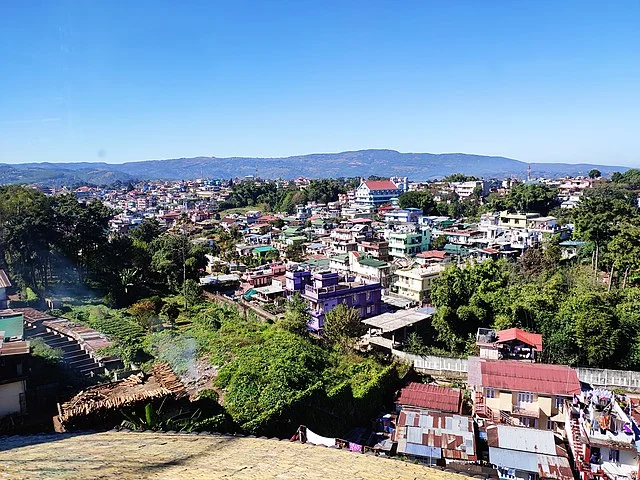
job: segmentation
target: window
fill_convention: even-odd
[[[560,397],[555,397],[555,406],[559,413],[564,411],[564,398]]]
[[[555,422],[549,419],[547,419],[547,430],[554,430],[555,428]]]
[[[371,300],[371,292],[367,292],[366,295],[366,300],[369,301]]]
[[[538,426],[538,419],[536,418],[523,417],[520,420],[521,425],[526,427],[533,428],[537,428]]]
[[[518,392],[517,403],[519,405],[525,403],[533,403],[534,401],[534,394],[530,392]]]
[[[493,388],[487,387],[489,388],[485,388],[485,398],[495,398],[495,389]]]
[[[353,302],[357,302],[358,300],[358,296],[357,294],[353,294],[352,297]]]
[[[619,450],[614,449],[610,449],[609,452],[609,461],[616,463],[619,463]]]

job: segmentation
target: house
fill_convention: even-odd
[[[438,250],[429,250],[418,253],[415,257],[415,259],[418,264],[426,266],[427,265],[444,263],[447,259],[447,252]]]
[[[564,480],[573,480],[573,474],[566,450],[556,442],[556,437],[552,431],[532,430],[506,425],[492,425],[486,428],[487,441],[489,448],[489,462],[496,467],[499,478],[505,480],[534,480],[541,479]]]
[[[269,244],[264,246],[259,246],[252,249],[251,252],[254,256],[260,259],[266,258],[271,255],[276,257],[278,250]]]
[[[476,344],[479,348],[479,354],[480,358],[494,359],[502,359],[523,360],[533,362],[542,354],[542,335],[525,331],[518,328],[511,328],[506,330],[496,331],[492,329],[480,328],[477,333],[476,340]]]
[[[406,269],[400,269],[395,272],[397,278],[391,287],[391,292],[397,295],[419,303],[429,301],[432,282],[437,277],[444,271],[445,267],[439,264],[436,264],[425,267],[423,266]]]
[[[311,272],[307,270],[301,270],[290,270],[285,273],[285,288],[288,295],[291,295],[297,292],[300,293],[304,291],[306,286],[311,284]]]
[[[366,254],[361,254],[358,252],[351,252],[348,254],[349,262],[349,271],[356,276],[380,283],[383,288],[389,288],[393,276],[393,272],[390,264]]]
[[[543,217],[536,213],[531,212],[525,213],[509,213],[507,210],[500,213],[498,226],[503,228],[516,229],[528,229],[553,233],[557,230],[557,222],[555,217],[549,216]]]
[[[450,182],[449,185],[453,192],[463,199],[472,197],[477,190],[480,196],[485,196],[489,193],[489,189],[490,183],[486,181],[482,180],[477,181],[455,182]]]
[[[371,206],[375,206],[391,202],[391,200],[400,196],[404,192],[400,187],[390,180],[381,180],[379,181],[362,181],[360,185],[356,190],[355,195],[355,203],[360,205]]]
[[[6,309],[8,305],[8,289],[12,286],[5,271],[2,269],[0,269],[0,309]]]
[[[469,230],[460,229],[456,230],[444,230],[442,235],[446,236],[448,243],[459,245],[469,246],[473,244],[475,239],[476,240],[484,237],[484,232],[477,230]]]
[[[580,241],[576,241],[568,240],[561,242],[558,244],[561,250],[561,258],[566,259],[570,259],[576,257],[580,248],[587,242]]]
[[[415,407],[403,407],[400,412],[392,438],[397,444],[397,453],[426,464],[444,466],[452,462],[473,462],[477,461],[474,423],[472,417]]]
[[[394,209],[389,211],[384,214],[384,221],[389,224],[398,223],[417,223],[419,218],[423,213],[421,209],[417,208],[409,208],[405,209]]]
[[[389,251],[390,256],[404,258],[414,256],[421,252],[428,250],[430,242],[430,229],[426,229],[416,232],[402,232],[392,231],[388,233]]]
[[[357,251],[361,253],[369,255],[373,258],[380,260],[385,261],[389,259],[389,245],[387,241],[378,240],[376,241],[363,241],[358,243],[357,247]]]
[[[27,365],[30,352],[30,343],[24,340],[24,325],[23,314],[12,310],[2,310],[0,314],[0,418],[10,415],[18,415],[26,413],[27,374],[28,370]]]
[[[310,309],[311,319],[308,325],[312,331],[323,331],[325,315],[339,304],[343,303],[358,310],[360,318],[366,318],[380,314],[380,306],[382,286],[378,283],[364,280],[355,281],[348,278],[341,282],[338,272],[323,271],[312,274],[311,284],[305,286],[302,296],[308,303]]]
[[[640,413],[632,403],[633,399],[623,395],[618,395],[606,389],[597,389],[580,393],[572,402],[567,401],[565,412],[566,416],[565,429],[569,445],[580,480],[586,480],[594,478],[603,478],[611,480],[630,480],[640,478],[640,466],[638,450],[640,446],[640,429],[637,422],[640,417]]]
[[[474,407],[477,416],[489,422],[523,426],[544,430],[560,431],[565,427],[564,402],[581,392],[580,383],[576,371],[567,366],[524,362],[513,360],[492,360],[476,357],[468,357],[468,384],[474,393]]]
[[[252,298],[255,298],[261,302],[266,303],[272,303],[278,299],[284,297],[284,289],[281,281],[273,279],[269,285],[254,288],[255,292]]]
[[[330,236],[333,251],[337,253],[346,253],[357,250],[357,243],[354,237],[354,233],[351,229],[347,228],[337,228],[332,230]]]
[[[458,389],[438,386],[433,384],[426,384],[414,382],[410,382],[407,386],[401,389],[396,402],[399,408],[406,407],[416,407],[440,411],[446,413],[461,413],[462,407],[462,392]]]
[[[435,309],[431,307],[425,307],[416,309],[403,309],[393,312],[387,312],[362,320],[362,322],[368,329],[366,340],[370,346],[375,346],[390,350],[397,347],[405,341],[409,332],[414,330],[420,324],[432,318]],[[425,406],[423,405],[413,405],[416,406]]]

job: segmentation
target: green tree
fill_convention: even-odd
[[[547,215],[551,209],[558,205],[557,194],[557,190],[546,185],[542,184],[520,184],[513,187],[507,196],[507,200],[511,210],[515,210],[523,212],[536,212],[542,215]]]
[[[436,204],[431,194],[425,191],[412,191],[402,194],[398,199],[399,208],[418,208],[422,210],[425,215],[431,214],[435,208]]]
[[[146,300],[142,300],[131,305],[128,310],[129,314],[133,316],[141,327],[145,330],[149,332],[152,330],[156,316],[156,307],[153,301],[148,299]]]
[[[341,303],[325,314],[324,331],[324,336],[330,343],[343,346],[351,346],[366,330],[359,317],[358,310]]]
[[[161,235],[164,229],[160,225],[157,219],[153,218],[151,219],[145,218],[142,222],[129,233],[129,235],[132,239],[137,240],[144,242],[148,245],[150,243]]]
[[[597,169],[591,169],[588,174],[589,178],[593,179],[600,178],[601,176],[601,172]]]
[[[456,173],[443,177],[442,181],[445,182],[459,182],[476,181],[480,180],[478,177],[467,175],[460,173]]]
[[[613,267],[619,272],[623,272],[623,277],[622,288],[626,288],[629,272],[640,268],[640,226],[624,219],[619,226],[616,234],[608,243],[607,250],[610,254]],[[613,277],[613,268],[612,273],[611,277]]]
[[[185,305],[189,307],[199,304],[203,301],[203,294],[202,289],[199,283],[192,279],[187,279],[184,283],[182,289],[182,293],[184,297]]]
[[[311,317],[310,317],[307,304],[297,291],[287,302],[285,306],[285,312],[283,317],[277,321],[278,327],[290,332],[301,334],[307,333],[307,325]]]
[[[637,209],[634,204],[634,197],[629,192],[622,189],[605,187],[592,189],[584,196],[574,213],[575,231],[578,238],[593,242],[595,246],[592,259],[592,267],[596,273],[600,264],[601,250],[616,234],[622,221],[634,217],[637,213]]]

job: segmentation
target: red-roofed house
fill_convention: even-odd
[[[460,389],[442,387],[435,385],[411,382],[400,391],[396,404],[400,406],[405,406],[425,408],[452,413],[460,413],[462,405],[462,397]]]
[[[477,415],[491,421],[548,430],[561,431],[564,427],[564,400],[572,400],[574,395],[581,392],[580,382],[575,370],[567,366],[524,362],[513,360],[492,360],[471,356],[468,361],[468,384],[474,391],[475,410]]]
[[[436,250],[428,250],[416,254],[415,258],[418,263],[422,265],[426,265],[434,263],[445,263],[446,259],[448,253],[446,251]]]
[[[491,329],[479,328],[477,335],[476,345],[479,347],[479,354],[480,358],[495,359],[523,360],[532,362],[537,360],[542,352],[542,335],[530,332],[517,328],[511,328],[506,330],[498,331]]]
[[[360,205],[377,206],[382,204],[391,202],[392,199],[400,196],[403,192],[398,186],[390,180],[382,180],[378,181],[363,181],[356,190],[355,195],[355,202]]]

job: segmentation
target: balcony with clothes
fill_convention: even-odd
[[[625,395],[619,395],[607,389],[597,388],[574,397],[569,413],[573,425],[578,425],[579,439],[573,438],[574,457],[582,464],[582,469],[586,471],[584,477],[589,478],[588,474],[604,477],[613,480],[637,480],[639,471],[638,450],[640,443],[640,429],[631,415],[632,410],[631,399]]]

